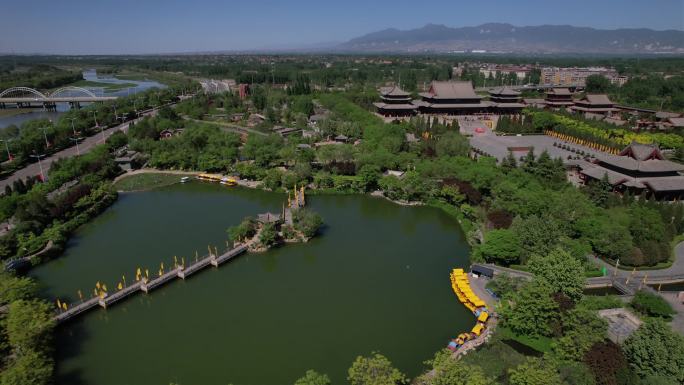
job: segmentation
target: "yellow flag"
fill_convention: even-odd
[[[163,275],[163,271],[160,269],[158,272],[159,276],[162,276]]]
[[[94,296],[98,296],[98,289],[94,289]]]
[[[101,294],[99,295],[100,299],[104,299],[105,297],[105,292],[103,291],[99,293]]]
[[[105,284],[102,284],[102,290],[105,292],[107,292],[107,289]]]
[[[56,300],[57,306],[57,307],[61,309],[62,305],[61,307],[61,303],[59,299]]]
[[[119,282],[117,288],[119,289],[117,290],[122,290],[123,286],[121,282]]]
[[[68,307],[66,303],[63,303],[62,306],[63,310],[66,310],[64,311],[68,310]]]
[[[140,275],[141,274],[141,270],[139,266],[136,271],[136,275]]]
[[[83,296],[81,290],[78,290],[77,292],[80,300],[83,300]]]
[[[97,281],[95,286],[96,286],[97,289],[100,289],[101,287],[101,285],[99,281]]]
[[[148,280],[149,278],[149,270],[147,269],[145,269],[145,276]]]

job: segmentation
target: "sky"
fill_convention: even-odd
[[[387,28],[412,29],[431,23],[453,27],[472,26],[490,22],[504,22],[519,26],[550,24],[565,24],[606,29],[625,28],[677,29],[684,30],[684,0],[403,0],[243,0],[30,0],[8,1],[0,6],[0,53],[95,54],[127,54],[304,48],[325,43],[339,42]]]

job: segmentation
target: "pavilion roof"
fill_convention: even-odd
[[[602,105],[613,105],[614,103],[610,100],[608,96],[604,94],[588,94],[583,98],[578,101],[579,102],[583,103],[581,104]]]
[[[420,94],[423,96],[434,99],[481,99],[481,97],[476,94],[470,81],[433,81],[428,92]]]
[[[572,94],[572,92],[567,88],[553,88],[549,90],[548,89],[547,94],[552,95],[567,96],[571,96]]]
[[[498,87],[489,91],[490,95],[505,96],[516,96],[514,97],[520,96],[521,93],[508,87]]]
[[[664,156],[660,152],[659,148],[655,145],[651,144],[645,144],[633,142],[626,147],[620,152],[619,156],[627,156],[634,159],[639,160],[658,159],[663,160]]]
[[[407,97],[411,94],[403,90],[398,86],[394,86],[388,87],[384,87],[380,88],[380,94],[383,96]]]

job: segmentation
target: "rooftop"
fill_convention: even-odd
[[[422,96],[434,99],[481,99],[481,97],[476,94],[470,81],[433,81],[428,92],[420,94]]]

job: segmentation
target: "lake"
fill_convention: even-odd
[[[469,249],[457,222],[440,210],[426,207],[403,207],[379,198],[364,196],[322,195],[308,197],[309,207],[323,216],[326,225],[319,236],[308,243],[283,246],[261,254],[246,254],[217,268],[206,269],[185,281],[172,282],[146,295],[137,295],[106,310],[99,308],[57,328],[57,384],[140,385],[167,384],[291,384],[309,368],[329,375],[335,384],[346,383],[346,371],[356,356],[379,351],[411,377],[425,369],[423,363],[452,338],[472,327],[475,318],[460,304],[450,288],[449,273],[452,268],[468,266]],[[138,266],[156,275],[161,261],[171,267],[174,255],[194,260],[195,250],[204,255],[208,245],[225,246],[227,228],[240,222],[243,217],[267,211],[279,212],[286,197],[282,194],[194,182],[146,192],[122,194],[113,207],[74,234],[64,255],[33,270],[32,275],[41,281],[46,298],[77,301],[77,289],[90,296],[97,280],[106,283],[111,293],[123,273],[130,283]]]

